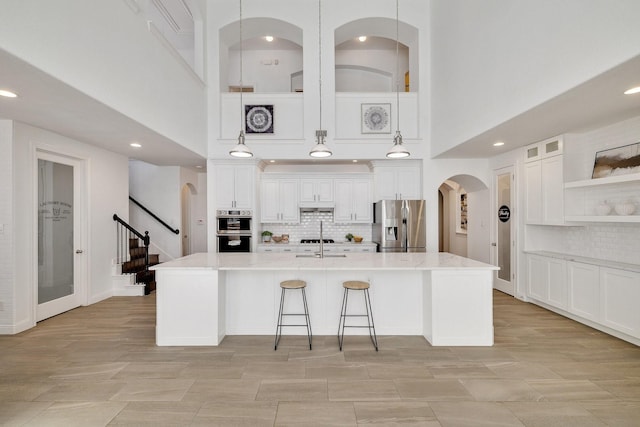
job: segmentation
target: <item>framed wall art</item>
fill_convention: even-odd
[[[250,134],[274,134],[274,128],[273,105],[245,105],[245,133]]]
[[[631,174],[640,173],[640,142],[607,150],[600,151],[596,153],[592,175],[592,179],[610,176]]]
[[[387,134],[391,133],[391,125],[390,120],[391,104],[381,104],[363,103],[361,106],[361,133],[366,134]]]

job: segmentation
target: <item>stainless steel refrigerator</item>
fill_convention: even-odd
[[[372,239],[378,246],[378,252],[426,252],[426,216],[424,200],[382,200],[374,204],[374,220],[372,234]]]

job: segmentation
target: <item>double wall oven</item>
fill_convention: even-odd
[[[217,210],[216,215],[218,252],[251,252],[252,218],[252,211],[244,209],[226,209],[222,210]]]

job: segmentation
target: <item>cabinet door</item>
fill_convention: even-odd
[[[421,180],[419,168],[411,167],[401,168],[396,169],[397,177],[396,192],[399,194],[399,199],[410,200],[422,199],[421,188]]]
[[[352,181],[345,179],[334,180],[335,196],[334,222],[343,223],[348,223],[352,222]]]
[[[567,283],[566,266],[566,261],[564,260],[552,258],[547,258],[546,262],[547,264],[548,290],[548,303],[553,306],[567,310],[567,303],[568,299],[567,292],[568,287]]]
[[[525,164],[525,222],[529,224],[542,224],[542,200],[541,163],[537,161]]]
[[[397,190],[397,176],[395,168],[385,167],[375,169],[375,200],[393,200],[400,199]]]
[[[640,310],[637,305],[640,300],[640,274],[616,269],[600,267],[601,305],[602,323],[607,326],[619,331],[640,339]]]
[[[527,265],[528,271],[528,294],[530,297],[542,302],[548,302],[549,297],[548,290],[549,289],[548,285],[547,262],[545,258],[535,255],[528,255],[528,261]]]
[[[371,194],[371,180],[353,180],[352,185],[352,222],[363,223],[373,223],[373,208]]]
[[[569,294],[568,311],[589,320],[598,322],[600,318],[600,304],[599,267],[592,265],[570,261],[567,262]]]
[[[316,184],[315,180],[311,179],[300,179],[300,189],[299,202],[316,202]]]
[[[216,198],[216,208],[233,208],[235,200],[234,187],[234,168],[231,166],[215,165]]]
[[[280,222],[293,223],[300,223],[300,212],[298,204],[298,180],[293,179],[291,180],[280,180],[279,192],[280,218]]]
[[[320,179],[322,180],[317,180],[316,185],[316,192],[318,201],[323,202],[334,202],[334,192],[333,194],[334,189],[333,180],[329,179]]]
[[[563,156],[556,156],[544,159],[540,162],[541,170],[541,176],[542,218],[543,223],[560,225],[564,224],[564,193],[563,170]]]
[[[254,166],[234,166],[234,192],[235,208],[253,208],[254,190]]]
[[[280,212],[279,200],[280,198],[280,188],[278,180],[270,180],[264,179],[261,183],[261,198],[260,202],[261,206],[261,223],[270,222],[272,223],[279,222]]]

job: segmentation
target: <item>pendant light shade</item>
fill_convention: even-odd
[[[386,156],[389,158],[402,158],[409,157],[410,155],[409,151],[403,146],[402,141],[402,137],[400,131],[396,131],[396,134],[394,138],[394,144],[392,148],[387,152]]]
[[[316,130],[316,139],[317,143],[316,144],[309,154],[311,157],[320,158],[330,157],[332,154],[331,150],[323,143],[327,133],[326,130]]]
[[[394,144],[392,148],[387,152],[386,157],[391,158],[405,158],[410,156],[410,152],[403,146],[403,141],[399,126],[400,116],[399,89],[400,85],[399,80],[400,80],[399,63],[399,27],[398,0],[396,0],[396,115],[397,113],[396,122],[396,133],[393,140]]]
[[[309,153],[310,156],[316,158],[323,158],[330,157],[332,154],[331,150],[326,146],[324,142],[327,135],[327,131],[322,129],[322,49],[321,26],[321,0],[318,0],[318,19],[319,57],[319,128],[321,129],[315,131],[316,140],[316,144]]]
[[[242,0],[239,0],[239,23],[240,45],[240,115],[241,129],[238,138],[238,142],[229,153],[231,156],[239,158],[248,158],[253,156],[252,152],[245,144],[244,123],[243,86],[243,42],[242,9]]]

